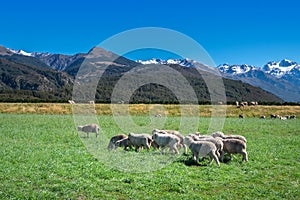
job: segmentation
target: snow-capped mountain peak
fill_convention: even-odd
[[[278,62],[271,61],[273,62],[268,62],[262,69],[265,73],[269,74],[278,78],[280,78],[285,75],[288,74],[289,74],[293,71],[298,68],[299,70],[299,65],[295,62],[285,59],[282,60]]]
[[[176,64],[186,67],[194,67],[194,66],[197,62],[193,60],[187,58],[183,59],[171,59],[165,60],[154,58],[153,58],[149,60],[137,60],[136,62],[143,64],[160,64],[165,65],[172,64]]]
[[[23,50],[20,50],[8,49],[15,54],[27,56],[31,56],[32,58],[32,53],[29,53]]]
[[[245,64],[241,65],[230,65],[226,63],[227,64],[225,64],[218,66],[219,71],[223,73],[231,74],[235,75],[236,74],[241,74],[246,73],[252,70],[256,70],[257,69],[253,66]]]

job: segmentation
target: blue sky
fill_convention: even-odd
[[[237,1],[233,0],[215,1],[188,0],[184,1],[155,0],[147,1],[123,1],[119,0],[95,1],[86,0],[82,1],[28,1],[1,1],[0,40],[0,45],[15,49],[23,49],[30,52],[35,51],[44,51],[55,53],[73,54],[79,52],[86,52],[104,40],[120,32],[135,28],[146,27],[160,27],[172,29],[188,35],[202,45],[217,65],[222,63],[237,64],[247,63],[257,66],[261,66],[272,60],[276,61],[286,58],[300,63],[300,15],[299,11],[300,5],[297,0],[274,1],[268,0],[253,0]],[[134,59],[139,56],[143,59],[158,57],[167,58],[166,55],[160,54],[154,55],[137,54],[130,58]]]

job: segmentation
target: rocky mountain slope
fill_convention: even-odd
[[[96,47],[92,49],[87,53],[81,53],[74,55],[67,55],[44,53],[30,53],[20,50],[16,51],[4,47],[0,47],[0,88],[1,92],[0,99],[2,101],[26,100],[59,101],[66,101],[72,98],[72,89],[77,72],[84,61],[89,60],[91,65],[100,66],[104,63],[110,63],[108,67],[99,81],[95,97],[98,102],[110,102],[112,93],[115,85],[125,73],[135,68],[137,69],[141,64],[100,48]],[[227,101],[249,101],[272,102],[281,102],[282,100],[276,96],[257,87],[235,80],[223,79],[226,90]],[[189,82],[195,91],[200,102],[210,102],[210,96],[202,76],[192,67],[196,62],[186,59],[184,60],[170,61],[162,64],[167,65],[181,73]],[[162,103],[175,103],[178,101],[172,92],[163,86],[155,84],[149,84],[141,87],[132,95],[131,102]],[[96,57],[91,59],[91,55]]]

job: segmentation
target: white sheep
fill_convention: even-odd
[[[214,138],[210,136],[211,137],[201,137],[197,138],[197,137],[193,140],[196,141],[206,141],[211,142],[215,145],[217,149],[216,150],[216,154],[219,158],[221,154],[221,153],[223,150],[223,144],[222,139],[217,137],[218,138]]]
[[[111,138],[107,148],[109,149],[107,150],[111,150],[115,148],[115,144],[116,142],[125,138],[126,138],[128,137],[124,134],[120,134],[116,135]]]
[[[241,154],[243,157],[242,161],[248,161],[248,155],[246,151],[246,143],[244,141],[237,139],[223,139],[223,150],[221,154],[221,160],[223,163],[224,159],[224,153],[228,153],[230,157],[231,155],[232,154]]]
[[[154,132],[152,136],[152,138],[159,146],[162,150],[163,155],[164,153],[165,148],[169,147],[171,152],[172,150],[173,152],[179,154],[177,147],[178,146],[180,142],[180,138],[174,135],[166,133],[162,133]]]
[[[176,136],[180,139],[180,143],[179,147],[181,147],[181,145],[184,149],[184,153],[187,154],[187,146],[183,143],[184,137],[183,135],[178,132],[180,131],[172,130],[164,130],[154,129],[152,132],[152,136],[155,133],[167,134],[171,134]]]
[[[193,155],[194,160],[199,164],[199,157],[204,157],[209,156],[210,158],[210,165],[212,164],[212,160],[216,160],[215,161],[218,166],[220,166],[220,163],[218,158],[215,152],[217,151],[217,150],[216,146],[212,143],[207,141],[195,141],[190,137],[185,137],[184,139],[184,143],[188,146],[191,151]]]
[[[89,137],[89,133],[92,132],[96,134],[96,137],[98,137],[100,128],[99,127],[97,124],[89,124],[84,126],[79,126],[78,125],[77,130],[80,131],[87,133],[87,137]]]
[[[152,139],[150,135],[148,134],[139,134],[129,133],[128,138],[132,145],[135,146],[135,151],[139,151],[140,147],[144,147],[149,150],[152,142]]]
[[[219,137],[223,139],[238,139],[244,141],[246,143],[247,141],[245,137],[240,135],[225,135],[223,132],[220,131],[216,132],[210,135],[214,137],[214,138]]]

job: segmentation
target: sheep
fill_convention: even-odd
[[[243,118],[245,117],[241,114],[239,114],[239,118]]]
[[[152,137],[148,134],[139,134],[129,133],[128,138],[128,139],[131,143],[134,147],[135,145],[135,151],[138,152],[140,147],[144,147],[148,150],[149,150],[152,142]]]
[[[270,117],[272,120],[274,118],[275,120],[276,116],[275,114],[271,114]]]
[[[194,141],[205,141],[213,143],[216,147],[217,148],[216,150],[216,154],[219,158],[220,156],[220,155],[223,150],[223,143],[221,138],[214,138],[210,136],[210,137],[195,138]]]
[[[167,134],[171,134],[177,136],[180,140],[180,147],[181,145],[184,149],[184,154],[187,154],[187,147],[183,142],[184,136],[177,131],[175,130],[164,130],[154,129],[152,132],[152,136],[155,133]]]
[[[258,105],[258,102],[255,102],[254,101],[250,102],[251,107],[252,106],[254,106]]]
[[[261,115],[260,118],[261,119],[266,119],[266,116],[265,115]]]
[[[71,104],[75,104],[75,101],[71,100],[69,100],[67,101]]]
[[[78,125],[77,130],[80,131],[87,133],[87,137],[89,137],[89,133],[92,132],[96,134],[96,137],[98,137],[99,131],[100,129],[98,125],[96,124],[90,124],[83,126],[79,126]]]
[[[280,116],[280,120],[287,120],[287,117]]]
[[[218,158],[216,154],[215,153],[217,150],[216,146],[212,143],[207,141],[192,141],[194,140],[190,137],[185,137],[184,139],[184,143],[188,146],[191,151],[193,155],[193,159],[195,160],[198,165],[199,163],[199,156],[201,157],[205,157],[208,155],[210,158],[210,162],[209,164],[211,165],[213,160],[215,160],[216,164],[220,167],[220,163]]]
[[[179,138],[175,135],[170,134],[166,133],[153,132],[152,139],[160,146],[162,150],[162,154],[164,154],[164,149],[168,147],[169,147],[171,151],[172,151],[176,154],[179,154],[177,147],[178,146],[180,142],[180,138]]]
[[[120,140],[127,138],[128,137],[124,134],[119,134],[117,135],[116,135],[111,138],[107,148],[109,149],[107,150],[111,150],[115,148],[115,143]]]
[[[127,136],[126,138],[121,139],[115,142],[115,149],[117,149],[119,147],[124,147],[124,150],[127,151],[129,147],[131,150],[132,148],[132,144],[129,140]]]
[[[241,154],[243,157],[242,161],[248,162],[248,155],[246,151],[246,144],[245,142],[238,139],[223,139],[223,150],[221,154],[221,160],[223,163],[224,159],[224,153],[228,153],[229,155],[234,154]]]
[[[290,119],[296,119],[296,115],[292,115],[291,114]]]
[[[248,106],[248,102],[241,102],[241,105],[246,106]]]
[[[156,114],[155,117],[160,118],[163,116],[160,114]]]
[[[219,137],[223,139],[238,139],[244,141],[246,143],[247,141],[245,137],[240,135],[224,135],[224,133],[219,131],[212,134],[212,135],[214,138]]]

